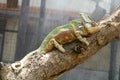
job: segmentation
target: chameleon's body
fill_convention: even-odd
[[[98,25],[97,24],[93,24],[93,20],[92,22],[91,20],[86,14],[82,13],[81,12],[80,16],[82,20],[80,21],[72,21],[65,25],[57,27],[48,34],[41,44],[41,46],[36,50],[28,54],[20,61],[18,62],[21,64],[17,64],[13,63],[12,65],[13,69],[18,70],[19,70],[26,64],[25,61],[29,59],[35,52],[40,54],[48,52],[52,50],[53,48],[54,47],[55,47],[60,51],[64,53],[65,51],[65,50],[62,46],[63,44],[71,42],[78,39],[80,41],[84,43],[88,46],[89,44],[85,37],[86,36],[88,36],[95,33],[96,32],[98,32],[100,28],[96,26]],[[19,67],[16,67],[16,65],[19,65]]]
[[[64,47],[63,49],[62,44],[64,44],[70,42],[71,42],[77,39],[86,44],[86,45],[90,45],[89,44],[86,39],[87,38],[83,38],[83,37],[88,36],[98,31],[100,29],[96,26],[98,25],[93,25],[91,24],[92,22],[88,17],[86,14],[81,13],[81,16],[84,21],[74,21],[76,20],[69,22],[70,23],[62,26],[57,27],[50,32],[46,37],[41,44],[41,45],[38,49],[38,53],[45,53],[53,49],[53,47],[56,47],[59,51],[64,52],[65,52]]]
[[[40,53],[44,52],[43,53],[50,51],[52,49],[53,49],[54,46],[59,49],[55,43],[54,44],[54,39],[56,43],[57,42],[59,47],[60,44],[62,48],[62,44],[63,44],[73,41],[77,39],[74,33],[74,32],[73,28],[71,24],[73,24],[75,26],[76,30],[80,24],[79,22],[75,22],[73,21],[69,24],[68,24],[61,26],[57,27],[52,31],[48,34],[41,44],[41,45],[38,50],[39,50]],[[59,50],[62,52],[65,52],[63,51]]]

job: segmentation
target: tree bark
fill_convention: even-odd
[[[32,58],[26,61],[29,64],[25,66],[25,67],[21,69],[21,71],[16,73],[11,67],[11,64],[8,64],[4,66],[2,65],[0,70],[1,78],[3,80],[54,80],[58,78],[59,76],[68,71],[72,69],[78,65],[82,63],[87,59],[91,57],[93,55],[99,50],[107,44],[113,40],[119,37],[120,33],[120,6],[112,15],[105,19],[98,22],[98,27],[103,27],[100,31],[87,38],[90,44],[87,48],[83,49],[82,50],[80,53],[79,50],[81,50],[81,46],[84,44],[82,44],[78,41],[75,41],[71,43],[63,45],[66,51],[64,54],[55,49],[45,54],[36,54],[32,56]],[[75,48],[79,51],[77,52],[74,51]],[[112,32],[112,36],[111,34]]]

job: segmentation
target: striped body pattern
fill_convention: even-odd
[[[60,44],[64,44],[75,40],[76,39],[77,39],[75,35],[74,36],[74,31],[72,25],[70,24],[73,24],[77,30],[78,26],[79,28],[80,23],[79,22],[71,21],[70,23],[62,26],[57,27],[48,34],[45,38],[41,44],[42,45],[38,48],[39,52],[44,52],[42,51],[46,52],[50,51],[54,46],[54,45],[51,41],[50,43],[51,39],[55,39],[57,43],[58,42]]]

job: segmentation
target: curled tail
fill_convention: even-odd
[[[43,51],[41,51],[37,49],[38,50],[35,50],[29,53],[22,59],[21,60],[11,64],[11,66],[15,72],[19,72],[23,67],[27,65],[27,61],[34,55],[38,53],[39,54],[46,53]]]

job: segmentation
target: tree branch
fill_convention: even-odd
[[[32,56],[32,58],[27,61],[25,61],[29,64],[25,66],[21,71],[17,73],[12,70],[11,65],[12,64],[8,64],[4,66],[2,66],[0,71],[2,80],[52,80],[56,79],[62,74],[70,70],[78,65],[82,63],[87,59],[91,57],[92,55],[96,54],[97,51],[113,40],[119,37],[120,33],[120,8],[118,8],[112,15],[105,19],[100,21],[98,24],[99,27],[103,27],[100,31],[95,34],[91,35],[93,36],[88,37],[88,40],[90,44],[87,48],[84,49],[80,52],[79,53],[74,51],[74,50],[76,47],[78,51],[82,49],[82,48],[80,47],[84,45],[79,42],[80,41],[75,41],[71,43],[63,45],[66,51],[64,54],[55,49],[50,52],[49,52],[45,54],[36,54]],[[111,34],[112,32],[112,36]]]

